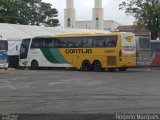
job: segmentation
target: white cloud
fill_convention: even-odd
[[[125,25],[126,24],[131,24],[133,23],[135,19],[131,16],[126,16],[124,12],[125,11],[119,10],[119,4],[120,4],[122,0],[102,0],[102,5],[104,9],[104,20],[113,20],[117,22]],[[76,20],[91,20],[92,18],[92,9],[94,6],[94,0],[74,0],[74,7],[76,10]],[[42,0],[43,2],[47,2],[52,4],[54,6],[51,6],[57,9],[59,13],[58,16],[59,21],[60,19],[60,23],[63,27],[64,23],[64,10],[66,7],[66,0]]]

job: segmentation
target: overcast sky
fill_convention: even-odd
[[[119,4],[120,4],[122,0],[102,0],[102,6],[104,9],[104,20],[113,20],[123,25],[133,24],[132,23],[136,20],[131,16],[126,16],[124,12],[125,11],[119,10]],[[79,21],[88,20],[92,20],[92,9],[94,6],[94,0],[74,0],[74,7],[76,10],[76,20]],[[44,2],[51,3],[52,5],[52,7],[56,8],[58,11],[58,18],[60,21],[61,26],[64,26],[64,10],[66,7],[66,0],[41,0]]]

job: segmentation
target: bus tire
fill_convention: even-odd
[[[82,63],[82,70],[85,71],[90,71],[91,69],[91,65],[89,61],[88,60],[84,60]]]
[[[127,68],[118,68],[119,71],[126,71]]]
[[[102,69],[101,62],[97,60],[93,62],[92,67],[92,68],[94,72],[98,72],[102,71]]]
[[[31,69],[34,70],[38,70],[39,69],[39,65],[37,60],[32,60],[31,65]]]
[[[108,71],[111,72],[115,72],[116,70],[116,68],[108,68]]]

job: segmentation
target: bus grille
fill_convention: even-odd
[[[110,65],[116,65],[116,56],[107,56],[107,64]]]

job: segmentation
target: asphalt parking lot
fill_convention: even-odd
[[[60,70],[39,70],[35,71],[29,70],[18,70],[0,71],[0,113],[19,113],[38,114],[45,113],[68,114],[91,114],[100,113],[104,114],[117,113],[160,113],[160,70],[154,69],[142,68],[144,69],[130,69],[125,72],[84,72],[80,71]]]

